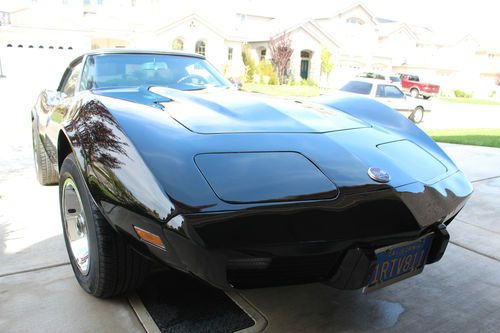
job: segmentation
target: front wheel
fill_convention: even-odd
[[[417,124],[422,122],[424,115],[424,110],[421,106],[417,106],[410,116],[410,120]]]
[[[126,243],[122,236],[115,231],[104,218],[93,201],[87,189],[82,175],[71,153],[64,161],[61,168],[59,186],[60,206],[64,237],[71,265],[76,278],[83,289],[90,294],[102,298],[118,295],[136,288],[148,274],[150,262],[132,249],[130,245]]]
[[[36,130],[33,127],[32,133],[33,155],[34,159],[34,163],[37,179],[41,185],[52,185],[57,184],[58,180],[58,175],[57,171],[52,164],[46,151],[45,150]]]

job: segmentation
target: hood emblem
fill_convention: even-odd
[[[384,183],[386,183],[390,181],[390,176],[388,172],[380,168],[378,168],[370,167],[368,170],[368,174],[370,178],[377,182]]]

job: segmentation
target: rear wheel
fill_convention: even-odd
[[[419,94],[419,90],[416,88],[412,88],[410,91],[410,95],[414,98],[418,98]]]
[[[423,107],[419,106],[417,106],[410,116],[409,118],[415,123],[417,124],[421,122],[422,122],[424,115],[424,111]]]
[[[42,144],[37,132],[33,128],[32,135],[33,149],[35,170],[37,179],[41,185],[53,185],[58,183],[58,175],[57,171],[52,164],[46,151]]]
[[[72,267],[76,278],[83,289],[94,296],[104,298],[118,295],[133,289],[140,285],[149,272],[150,261],[140,255],[127,244],[121,235],[114,230],[103,217],[89,194],[79,169],[75,163],[71,153],[64,161],[61,167],[59,189],[61,216],[66,246]]]

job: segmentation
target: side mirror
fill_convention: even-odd
[[[236,77],[232,77],[228,79],[238,90],[242,90],[241,89],[243,85],[240,79]]]
[[[54,107],[55,106],[61,105],[64,101],[66,94],[63,92],[50,90],[46,90],[45,92],[47,105]]]

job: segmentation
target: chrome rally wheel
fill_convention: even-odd
[[[83,276],[88,275],[90,264],[90,257],[87,221],[79,191],[75,183],[71,178],[67,178],[64,182],[62,192],[63,223],[64,222],[66,236],[76,265]]]

